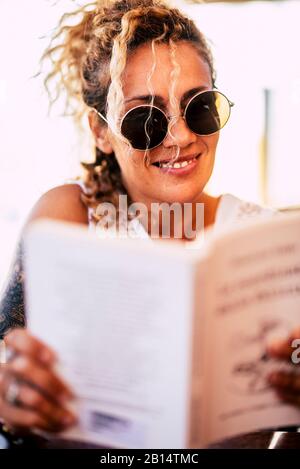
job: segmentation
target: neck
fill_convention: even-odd
[[[220,197],[214,197],[204,193],[201,193],[197,200],[187,204],[182,203],[172,204],[164,203],[160,201],[142,201],[147,208],[146,216],[141,215],[140,220],[144,227],[151,237],[160,238],[176,239],[178,241],[192,241],[202,229],[205,229],[214,224],[218,207],[220,201]]]

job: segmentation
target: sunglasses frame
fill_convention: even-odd
[[[185,107],[183,114],[180,114],[180,117],[182,117],[190,131],[199,136],[208,136],[216,134],[218,132],[225,126],[229,119],[231,114],[231,108],[235,105],[232,101],[228,99],[226,95],[217,89],[213,89],[211,90],[204,90],[197,93],[191,97]],[[193,100],[197,97],[202,94],[206,93],[209,92],[214,92],[219,94],[223,96],[227,101],[229,105],[229,111],[227,119],[225,123],[217,131],[207,134],[199,134],[190,128],[187,123],[186,118],[186,114],[188,107]],[[158,107],[154,105],[148,104],[142,104],[134,107],[128,110],[124,115],[121,120],[120,127],[121,129],[124,120],[129,113],[138,108],[143,107],[147,107],[156,109],[160,111],[165,117],[168,123],[172,118],[177,116],[168,116],[163,110]],[[94,111],[109,125],[107,120],[97,109],[93,108]],[[156,148],[162,144],[168,133],[168,131],[162,141],[158,144],[152,147],[149,147],[148,150],[152,150]],[[137,149],[133,147],[136,151],[146,151],[146,149]]]

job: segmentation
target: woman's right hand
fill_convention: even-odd
[[[11,357],[6,364],[0,365],[0,418],[8,425],[17,430],[29,430],[37,429],[54,432],[63,430],[75,423],[76,418],[67,408],[67,404],[74,396],[72,392],[56,373],[54,367],[56,360],[54,352],[40,341],[35,338],[25,329],[15,329],[5,337],[5,345],[11,352]]]

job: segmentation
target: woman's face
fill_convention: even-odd
[[[149,152],[150,164],[146,164],[143,151],[133,150],[128,156],[128,146],[109,131],[108,136],[111,145],[120,166],[124,185],[133,201],[146,203],[157,202],[193,202],[198,200],[212,173],[219,133],[209,136],[198,136],[189,129],[183,119],[178,118],[171,130],[172,136],[168,134],[162,144]],[[209,67],[192,46],[184,42],[177,44],[176,55],[176,60],[180,67],[180,73],[176,82],[174,93],[181,107],[181,111],[175,108],[176,103],[171,106],[169,94],[174,67],[171,60],[170,47],[165,44],[156,45],[156,66],[151,79],[151,86],[156,97],[155,105],[160,108],[169,116],[180,115],[183,111],[189,99],[199,91],[212,89],[212,82]],[[145,99],[140,97],[149,95],[149,89],[147,85],[147,78],[153,67],[153,56],[150,43],[138,48],[129,58],[122,77],[123,89],[125,104],[125,112],[134,107],[149,102],[149,98]],[[194,161],[183,169],[174,169],[167,171],[152,164],[159,161],[165,162],[172,159],[177,154],[179,159],[197,157]]]

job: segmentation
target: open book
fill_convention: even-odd
[[[240,228],[217,238],[209,237],[198,251],[188,250],[173,242],[147,242],[143,240],[99,239],[80,225],[43,220],[32,223],[25,236],[26,303],[29,327],[33,333],[52,347],[59,355],[59,372],[72,386],[78,398],[75,403],[80,419],[76,427],[64,433],[64,437],[122,448],[199,448],[224,438],[260,429],[300,424],[300,410],[280,402],[266,380],[268,373],[280,367],[298,369],[291,363],[276,362],[265,355],[265,348],[269,340],[286,335],[300,323],[300,215],[286,215]]]

